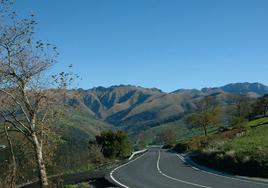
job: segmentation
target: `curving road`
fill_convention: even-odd
[[[165,150],[157,149],[150,149],[149,151],[137,158],[115,169],[110,173],[110,177],[119,187],[128,188],[268,188],[268,184],[264,183],[230,177],[210,173],[199,170],[186,164],[179,156],[174,153],[169,152]]]

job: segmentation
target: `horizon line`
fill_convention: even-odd
[[[207,86],[199,88],[180,88],[170,91],[165,91],[160,88],[156,87],[148,87],[139,85],[131,84],[116,84],[108,86],[102,86],[102,85],[90,87],[90,88],[81,87],[77,87],[77,91],[78,89],[89,90],[96,88],[102,87],[107,89],[108,88],[124,86],[141,88],[148,89],[153,89],[160,90],[162,92],[167,93],[171,93],[180,90],[198,90],[200,91],[204,89],[208,89],[219,88],[230,85],[235,84],[260,84],[264,86],[268,87],[268,85],[264,84],[260,82],[250,82],[246,81],[244,82],[233,82],[229,83],[219,86]]]

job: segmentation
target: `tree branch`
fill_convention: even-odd
[[[12,98],[13,101],[19,106],[23,113],[28,123],[30,123],[31,122],[25,110],[19,101],[9,92],[3,89],[0,89],[0,91],[1,91]]]
[[[0,115],[2,116],[5,122],[11,124],[17,131],[18,129],[18,132],[22,133],[26,138],[32,142],[32,140],[29,134],[26,134],[28,133],[24,131],[13,122],[9,120],[1,113]]]
[[[22,126],[28,133],[29,134],[31,134],[32,133],[30,129],[20,121],[19,121],[14,113],[15,112],[11,112],[9,111],[10,114],[16,122]]]

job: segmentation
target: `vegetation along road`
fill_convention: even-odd
[[[264,183],[241,179],[233,177],[228,176],[224,176],[202,171],[188,165],[176,154],[166,150],[158,149],[150,149],[149,151],[135,159],[115,169],[110,173],[110,177],[118,186],[126,188],[159,188],[163,187],[168,188],[223,188],[231,187],[240,188],[261,188],[268,187],[268,184]]]

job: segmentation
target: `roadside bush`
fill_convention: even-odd
[[[173,151],[177,152],[178,153],[182,153],[186,152],[189,148],[188,144],[184,143],[178,143],[178,145],[177,143],[173,149]]]
[[[91,145],[96,145],[100,147],[101,148],[101,152],[105,158],[109,158],[112,159],[116,158],[123,159],[127,157],[131,154],[132,148],[132,147],[128,139],[128,135],[125,133],[121,131],[118,131],[114,132],[110,130],[111,131],[105,131],[100,134],[102,135],[96,136],[96,137],[95,141],[90,141],[89,146],[89,148],[93,146]]]
[[[267,178],[268,176],[268,163],[267,159],[259,160],[258,158],[257,160],[245,155],[239,155],[233,151],[224,152],[222,151],[218,151],[214,152],[207,152],[197,153],[197,155],[192,156],[192,160],[197,163],[201,165],[204,165],[216,170],[224,171],[228,173],[239,175],[249,176],[256,177],[263,177]]]
[[[101,147],[95,144],[92,144],[89,149],[89,155],[90,161],[94,164],[99,164],[103,163],[105,159],[103,153],[101,151]]]

